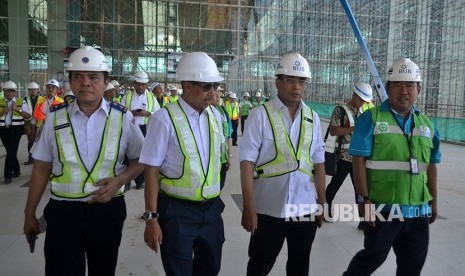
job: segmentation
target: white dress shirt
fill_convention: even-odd
[[[292,204],[303,207],[297,214],[297,216],[307,215],[316,211],[316,206],[312,205],[316,203],[316,194],[314,184],[310,176],[298,170],[293,172],[279,176],[266,178],[260,178],[254,179],[253,188],[255,208],[258,213],[279,218],[290,217],[286,214],[287,204]],[[270,161],[276,157],[275,143],[270,122],[263,105],[251,110],[245,126],[244,134],[240,142],[239,157],[240,161],[250,161],[257,165]],[[302,101],[296,113],[293,123],[286,107],[277,96],[273,101],[280,111],[291,142],[296,151],[300,133],[301,115],[301,109],[304,104]],[[313,112],[313,137],[310,152],[310,157],[313,164],[324,163],[324,144],[321,134],[319,117],[316,112]]]
[[[9,101],[5,99],[5,101],[7,105],[9,110],[7,114],[4,116],[6,116],[5,121],[5,125],[9,126],[10,125],[12,124],[12,114],[13,110],[11,108],[12,104],[15,103],[16,103],[16,97],[13,97],[11,101]],[[21,107],[21,111],[31,114],[31,113],[27,104],[24,100]]]
[[[110,109],[109,103],[102,98],[100,107],[89,117],[80,111],[79,107],[76,101],[72,102],[68,108],[69,115],[76,142],[80,156],[85,167],[90,171],[93,167],[99,155],[105,125]],[[123,128],[117,162],[115,168],[116,175],[120,174],[126,169],[126,165],[122,165],[126,154],[129,159],[138,159],[142,148],[144,138],[140,129],[131,122],[133,116],[128,110],[123,117]],[[62,167],[59,158],[54,128],[53,116],[46,116],[45,123],[39,139],[35,142],[31,151],[33,158],[41,161],[53,163],[52,174],[56,175],[60,175],[62,171]],[[112,112],[121,112],[116,110],[112,110]],[[55,198],[61,200],[63,198]]]
[[[182,174],[184,160],[174,127],[169,115],[167,109],[163,108],[150,117],[147,127],[147,132],[139,162],[147,165],[160,167],[160,172],[164,175],[170,178],[180,177]],[[207,171],[209,159],[209,138],[208,115],[206,109],[200,114],[195,110],[180,96],[178,102],[185,113],[194,136],[195,141],[188,142],[192,144],[196,142],[204,170]],[[210,106],[217,120],[221,135],[222,133],[222,121],[220,113],[214,107]],[[224,142],[224,138],[222,134],[222,142]]]
[[[137,92],[133,92],[133,96],[132,97],[130,106],[127,106],[128,110],[130,111],[140,109],[146,111],[148,107],[147,93],[151,93],[146,90],[143,93],[139,95]],[[134,119],[134,123],[137,125],[145,125],[145,116],[135,116]],[[160,109],[158,102],[154,96],[153,111],[152,109],[151,114],[155,113],[156,111]],[[127,95],[125,95],[121,101],[121,104],[125,106],[126,104],[126,99]]]

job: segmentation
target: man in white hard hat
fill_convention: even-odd
[[[31,113],[27,104],[24,103],[22,98],[16,96],[17,87],[15,83],[11,81],[8,81],[2,84],[5,95],[5,99],[0,99],[0,138],[6,151],[6,156],[4,162],[4,183],[8,184],[12,182],[12,178],[16,178],[20,176],[20,166],[17,157],[18,148],[22,135],[24,132],[24,119],[29,119]]]
[[[244,92],[243,97],[243,98],[240,103],[239,108],[240,108],[241,128],[241,132],[242,136],[244,134],[244,130],[245,122],[248,117],[251,107],[252,109],[252,104],[249,99],[251,97],[250,96],[249,92]]]
[[[130,91],[122,98],[121,104],[127,107],[132,113],[134,117],[134,122],[141,130],[144,136],[146,135],[146,127],[149,117],[155,112],[160,109],[158,102],[155,97],[151,92],[147,90],[148,86],[149,78],[147,73],[143,71],[135,72],[134,79],[135,92]],[[144,174],[143,172],[135,178],[134,181],[136,185],[136,189],[142,189],[144,186]],[[130,183],[127,183],[125,187],[126,191],[130,189]]]
[[[223,80],[213,59],[203,52],[186,53],[181,59],[177,68],[176,80],[181,82],[183,93],[177,102],[169,104],[154,114],[149,123],[146,138],[140,159],[141,163],[146,164],[145,169],[146,184],[145,193],[145,207],[147,211],[143,216],[146,221],[144,240],[151,249],[157,252],[160,245],[163,265],[167,275],[218,275],[221,263],[222,247],[224,240],[224,227],[221,214],[225,206],[220,197],[220,151],[224,140],[221,116],[216,108],[210,106],[215,91]]]
[[[394,62],[387,73],[386,88],[388,99],[381,104],[363,113],[358,119],[348,152],[352,157],[355,184],[358,195],[359,211],[366,221],[368,225],[364,231],[363,249],[355,254],[344,275],[371,275],[385,260],[392,248],[396,256],[397,270],[391,274],[404,275],[420,275],[427,256],[429,240],[429,225],[436,220],[438,210],[437,201],[437,165],[441,159],[439,133],[430,120],[417,109],[414,105],[421,91],[421,72],[418,66],[409,59],[403,58]]]
[[[321,206],[325,201],[324,143],[321,134],[319,116],[302,101],[307,83],[311,77],[308,61],[296,52],[282,56],[277,67],[275,84],[278,91],[277,98],[251,110],[249,115],[240,147],[240,160],[243,201],[242,226],[251,234],[248,252],[249,256],[247,275],[267,275],[272,268],[285,240],[287,240],[288,256],[286,270],[288,275],[308,275],[309,271],[310,252],[317,228],[321,226],[322,220]]]
[[[232,144],[233,146],[237,146],[237,134],[239,122],[239,104],[237,101],[237,97],[236,93],[230,91],[228,95],[228,99],[224,101],[223,106],[224,104],[225,110],[226,109],[232,124],[233,131],[231,136],[232,138]]]
[[[157,82],[153,82],[149,88],[149,92],[150,90],[154,95],[155,96],[160,107],[163,107],[169,103],[169,98],[165,96],[164,97],[163,89],[161,84]]]
[[[98,50],[89,46],[84,46],[73,52],[69,58],[69,74],[70,86],[77,100],[69,104],[64,103],[52,109],[46,119],[42,133],[32,150],[34,162],[25,213],[24,232],[28,241],[33,244],[39,231],[39,224],[36,216],[37,206],[50,180],[51,198],[45,208],[44,215],[47,225],[44,250],[45,260],[45,275],[91,275],[115,275],[116,268],[123,227],[126,216],[126,206],[122,186],[141,172],[142,168],[138,161],[144,138],[139,128],[132,123],[132,114],[121,105],[103,100],[103,92],[109,81],[109,69],[105,56]],[[123,162],[125,155],[130,159],[129,166],[125,166]]]
[[[105,100],[109,102],[114,100],[116,96],[116,90],[114,86],[110,83],[109,83],[105,89],[104,92],[104,96],[103,96]]]
[[[259,91],[256,92],[254,96],[255,96],[255,100],[252,103],[252,104],[254,108],[261,105],[266,102],[262,99],[262,95],[261,90],[260,88]]]
[[[57,93],[60,87],[59,82],[54,79],[50,79],[46,85],[46,90],[44,96],[39,96],[35,107],[33,113],[33,117],[31,123],[33,125],[37,128],[41,128],[44,121],[48,113],[49,113],[50,107],[53,107],[63,103],[63,99],[57,96]]]
[[[175,102],[177,101],[179,97],[178,94],[178,88],[177,90],[176,86],[172,85],[173,86],[169,86],[168,88],[170,95],[168,97],[170,103]]]
[[[27,104],[31,115],[29,119],[25,120],[25,133],[27,137],[28,141],[28,160],[22,164],[27,165],[29,165],[33,163],[33,159],[30,151],[32,147],[35,140],[35,136],[36,132],[35,128],[31,123],[32,115],[37,102],[39,96],[38,95],[40,89],[39,85],[35,82],[30,82],[28,85],[28,96],[27,96],[23,98],[24,104]]]
[[[75,98],[74,94],[71,90],[67,90],[63,95],[63,100],[69,104],[75,100]]]
[[[124,89],[121,88],[121,86],[117,80],[111,80],[110,83],[115,89],[116,96],[114,97],[114,101],[120,103],[124,95]]]
[[[355,204],[356,202],[356,198],[355,185],[353,180],[352,163],[352,159],[348,152],[351,139],[357,120],[363,111],[362,108],[364,104],[373,100],[372,93],[372,89],[369,84],[362,82],[356,82],[352,88],[352,98],[343,105],[337,106],[332,113],[327,133],[326,132],[325,139],[327,138],[328,132],[333,136],[337,136],[335,146],[334,144],[335,152],[339,158],[336,169],[336,173],[328,174],[333,176],[326,189],[326,199],[328,203],[328,221],[337,220],[339,216],[340,212],[336,212],[338,216],[333,218],[332,205],[333,200],[337,192],[343,183],[349,173],[354,187],[354,192]],[[359,224],[359,228],[362,229],[364,224]],[[342,210],[339,208],[335,208],[335,210]]]

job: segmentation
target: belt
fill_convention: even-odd
[[[200,201],[195,201],[178,198],[172,197],[165,194],[160,194],[160,195],[164,196],[170,200],[174,201],[187,205],[195,206],[200,207],[204,207],[211,206],[214,202],[214,201],[217,197]]]

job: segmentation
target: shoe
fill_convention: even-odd
[[[12,178],[5,178],[4,181],[5,184],[8,184],[12,182]]]
[[[15,178],[19,177],[21,174],[20,172],[16,172],[12,174],[12,177]]]
[[[132,183],[126,183],[125,186],[124,191],[126,192],[130,190],[131,184]]]
[[[234,144],[232,145],[234,146],[238,146],[238,144],[236,143]]]
[[[29,160],[23,163],[25,165],[30,165],[34,163],[34,160],[32,159]]]
[[[140,184],[142,185],[136,185],[136,188],[137,190],[144,189],[144,184]]]

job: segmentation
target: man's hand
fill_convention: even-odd
[[[121,186],[115,176],[110,178],[106,178],[99,181],[95,184],[93,185],[99,188],[98,190],[91,193],[92,198],[92,202],[96,202],[105,203],[109,202],[116,193],[117,193]]]
[[[430,224],[434,223],[437,217],[437,204],[434,202],[433,202],[430,207],[431,207],[432,213],[431,212],[431,217],[429,218],[429,222]]]
[[[148,247],[155,251],[157,254],[158,252],[158,246],[162,244],[162,231],[158,222],[158,219],[152,219],[148,221],[147,220],[144,235],[144,240]]]
[[[364,220],[365,222],[372,227],[375,227],[376,214],[375,213],[375,207],[373,203],[369,200],[367,200],[362,203],[358,204],[359,217],[364,218]]]
[[[242,215],[242,217],[241,224],[246,231],[251,233],[253,235],[258,226],[258,217],[256,212],[255,209],[248,209],[244,208]]]

